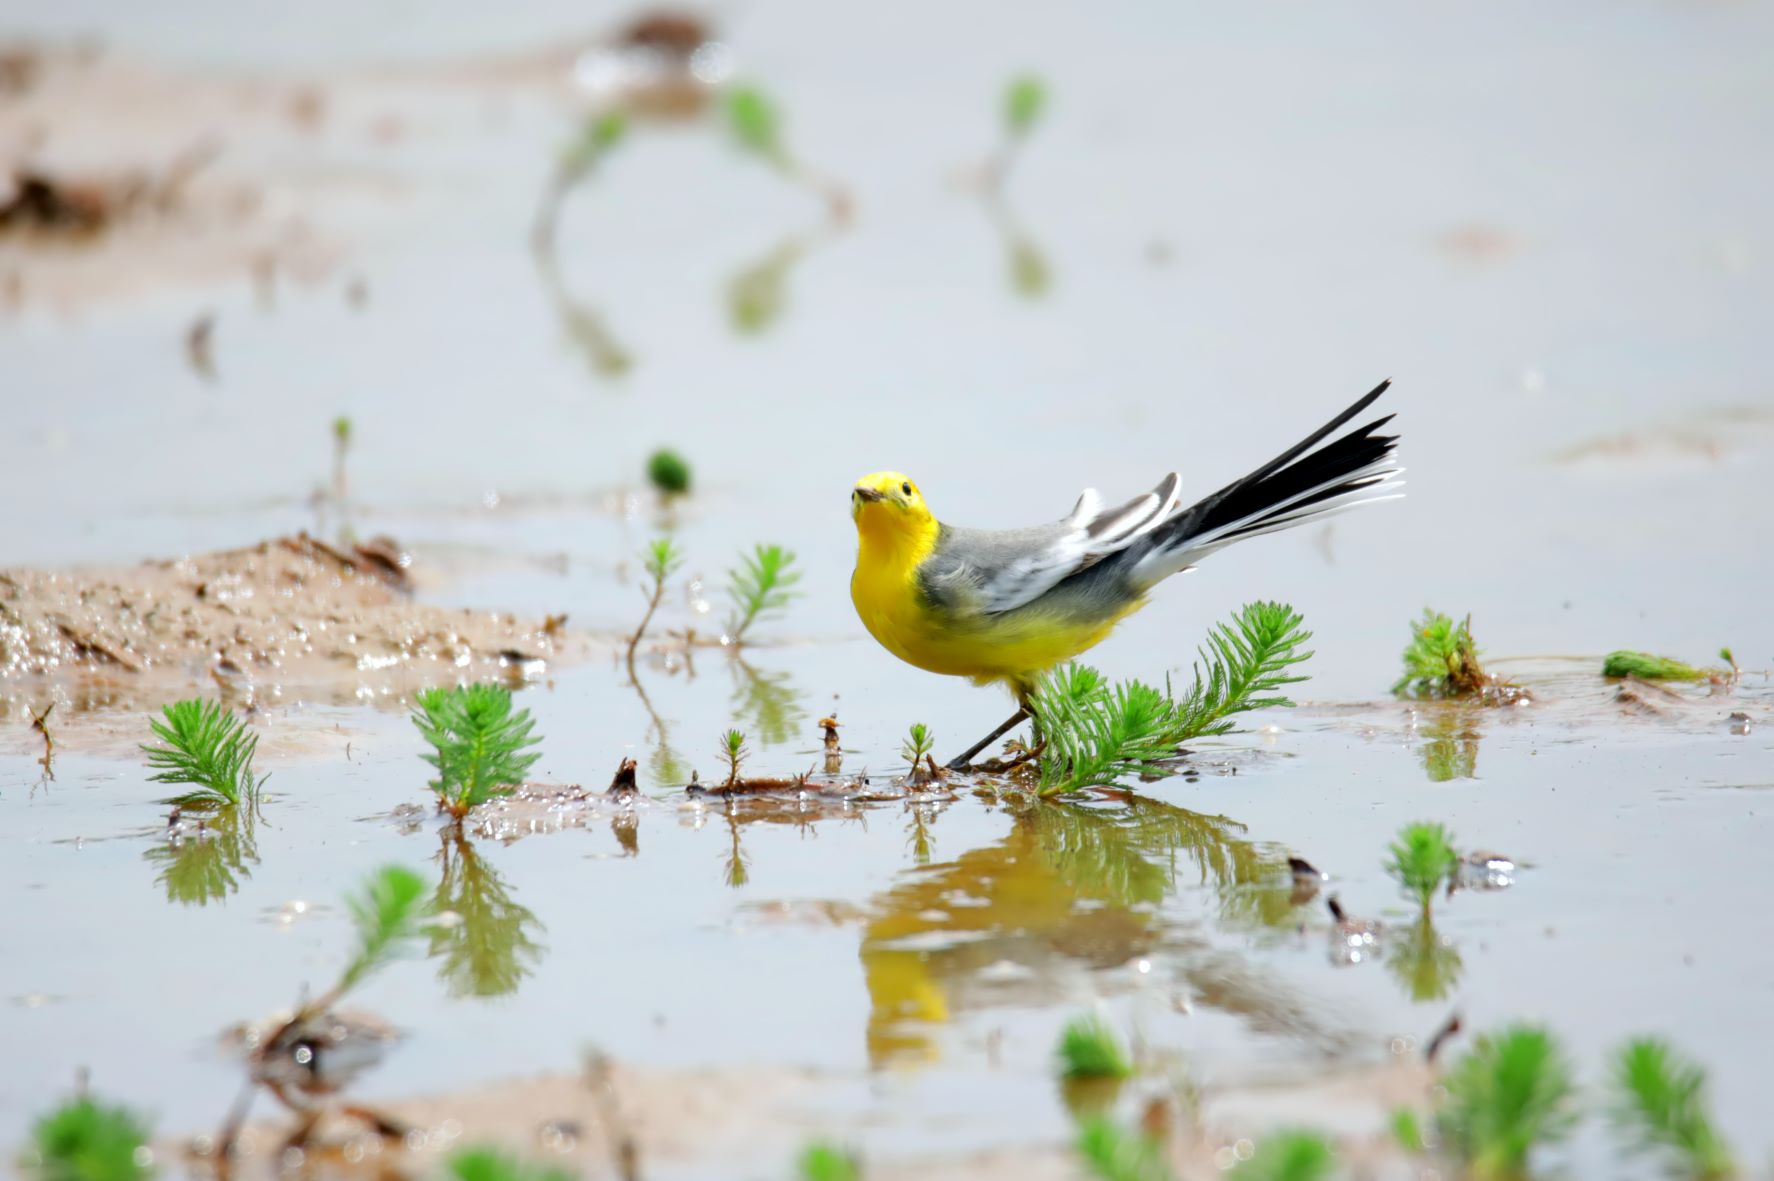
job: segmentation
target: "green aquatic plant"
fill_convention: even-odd
[[[449,923],[438,922],[429,929],[429,956],[439,961],[438,973],[452,997],[494,997],[512,994],[540,961],[545,950],[532,936],[543,928],[535,913],[516,902],[508,885],[463,837],[446,832],[439,855],[442,873],[429,907],[432,915],[453,917]]]
[[[358,984],[405,951],[419,935],[429,910],[425,900],[426,884],[419,874],[402,866],[390,865],[375,872],[357,892],[344,900],[356,934],[356,947],[334,987],[328,992],[325,1003],[317,1003],[311,1011],[324,1011]]]
[[[184,905],[203,905],[222,900],[237,891],[241,880],[250,877],[249,865],[258,863],[255,828],[255,810],[250,807],[225,807],[204,818],[195,833],[181,826],[172,830],[167,841],[143,852],[144,859],[159,866],[156,881],[165,889],[168,901]]]
[[[1227,1175],[1233,1181],[1325,1181],[1335,1174],[1337,1156],[1321,1134],[1306,1131],[1290,1130],[1271,1133],[1257,1141],[1253,1156],[1235,1166]]]
[[[797,1173],[801,1181],[859,1181],[863,1175],[859,1159],[854,1152],[828,1141],[815,1141],[802,1150],[797,1162]]]
[[[1570,1067],[1555,1039],[1544,1029],[1518,1025],[1477,1039],[1475,1046],[1441,1078],[1445,1094],[1433,1118],[1442,1145],[1473,1181],[1519,1181],[1527,1176],[1531,1156],[1536,1147],[1553,1144],[1567,1136],[1574,1122],[1574,1091]]]
[[[755,86],[739,86],[730,91],[726,104],[728,126],[736,141],[745,149],[759,155],[776,167],[787,169],[790,163],[783,140],[781,113],[772,100]]]
[[[730,644],[741,644],[751,626],[761,617],[785,611],[798,593],[793,589],[800,579],[800,572],[789,569],[795,561],[795,554],[779,545],[755,545],[751,555],[741,555],[741,564],[728,572],[728,592],[734,606],[726,625],[726,638]]]
[[[1100,1181],[1170,1181],[1172,1174],[1159,1144],[1150,1137],[1122,1127],[1103,1115],[1093,1115],[1080,1122],[1075,1147],[1089,1174]]]
[[[34,1181],[140,1181],[153,1173],[152,1159],[147,1146],[150,1130],[146,1121],[126,1107],[107,1105],[87,1094],[65,1101],[32,1124],[29,1143],[18,1159],[21,1172]]]
[[[1033,130],[1046,107],[1048,99],[1046,84],[1040,77],[1030,74],[1014,77],[1006,86],[1003,99],[1003,117],[1006,135],[1015,138],[1025,137]]]
[[[906,739],[902,745],[901,755],[905,758],[915,772],[934,748],[934,737],[927,726],[922,722],[911,724]]]
[[[1390,856],[1384,867],[1406,891],[1416,897],[1420,906],[1427,912],[1434,894],[1456,874],[1459,860],[1451,834],[1441,823],[1417,822],[1405,826],[1389,847]]]
[[[627,137],[629,130],[628,116],[620,109],[611,109],[599,113],[587,121],[562,153],[560,164],[562,181],[568,186],[577,183],[590,173],[607,155]]]
[[[683,565],[683,555],[672,539],[668,536],[652,540],[641,556],[647,583],[642,589],[646,599],[646,609],[636,631],[628,640],[625,660],[632,680],[634,676],[634,664],[636,650],[663,598],[668,579]]]
[[[1729,1147],[1717,1131],[1708,1109],[1704,1071],[1660,1039],[1646,1037],[1630,1040],[1619,1052],[1614,1063],[1612,1121],[1638,1151],[1661,1156],[1671,1175],[1694,1181],[1715,1181],[1737,1175],[1737,1167]]]
[[[527,1162],[501,1149],[485,1146],[475,1146],[456,1151],[447,1161],[445,1173],[456,1181],[574,1181],[574,1174],[558,1167]]]
[[[727,293],[729,320],[736,331],[751,335],[761,334],[777,322],[789,305],[788,281],[795,266],[805,254],[806,246],[797,235],[774,248],[757,261],[736,272],[728,282]]]
[[[1421,620],[1412,625],[1410,642],[1402,653],[1403,673],[1391,689],[1394,694],[1422,697],[1439,696],[1459,696],[1482,693],[1492,682],[1479,661],[1480,652],[1472,636],[1469,616],[1457,623],[1447,615],[1426,608]]]
[[[1293,705],[1276,690],[1308,679],[1289,671],[1312,655],[1299,649],[1311,636],[1291,607],[1275,602],[1254,602],[1212,630],[1192,670],[1194,681],[1181,698],[1133,680],[1111,686],[1094,668],[1073,662],[1043,675],[1031,700],[1045,746],[1039,770],[1042,794],[1055,794],[1136,774],[1163,774],[1163,762],[1175,758],[1182,743],[1231,731],[1235,714],[1268,707]]]
[[[725,784],[730,787],[737,783],[741,766],[750,754],[745,734],[737,729],[730,729],[721,736],[718,753],[727,766],[727,776]]]
[[[502,686],[480,684],[421,690],[416,694],[411,719],[433,751],[421,756],[440,773],[429,786],[438,796],[440,807],[459,821],[476,806],[511,792],[540,757],[540,752],[528,750],[541,742],[527,709],[513,711],[512,693]]]
[[[185,808],[212,808],[256,802],[267,776],[255,776],[251,765],[258,740],[241,721],[216,702],[188,699],[163,706],[164,720],[151,720],[151,731],[165,746],[143,745],[150,766],[157,772],[149,777],[152,782],[189,785],[194,789],[166,801]]]
[[[692,470],[689,462],[677,452],[668,448],[659,448],[648,458],[646,471],[649,482],[663,496],[670,497],[688,494],[692,486]]]
[[[1711,671],[1691,665],[1676,659],[1633,650],[1618,650],[1608,654],[1603,661],[1603,675],[1607,677],[1634,677],[1643,680],[1705,681],[1713,675]],[[1722,654],[1728,656],[1728,649]]]
[[[1121,1079],[1131,1076],[1133,1069],[1127,1053],[1115,1032],[1101,1016],[1093,1013],[1073,1019],[1064,1028],[1056,1051],[1062,1077],[1069,1080],[1086,1079]]]

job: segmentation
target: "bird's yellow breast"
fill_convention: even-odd
[[[1119,621],[1142,604],[1136,600],[1109,617],[1075,620],[1028,610],[995,615],[953,613],[932,605],[920,590],[918,568],[934,549],[941,529],[931,520],[929,529],[870,528],[859,518],[859,551],[851,586],[853,602],[868,632],[894,655],[912,665],[941,674],[1028,685],[1042,672],[1082,653],[1106,637]]]

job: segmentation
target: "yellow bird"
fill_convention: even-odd
[[[1180,478],[1173,471],[1149,492],[1107,510],[1095,490],[1085,490],[1068,516],[1052,523],[1011,530],[980,530],[950,526],[936,519],[915,482],[900,472],[876,472],[857,481],[850,498],[860,545],[850,590],[859,616],[872,636],[898,658],[928,671],[1009,685],[1021,708],[1012,718],[949,765],[957,768],[1028,716],[1029,698],[1041,674],[1093,647],[1141,605],[1156,584],[1215,550],[1246,538],[1286,529],[1362,504],[1401,495],[1393,451],[1398,437],[1376,434],[1390,414],[1324,442],[1386,392],[1385,381],[1337,417],[1271,461],[1188,507],[1180,507]]]

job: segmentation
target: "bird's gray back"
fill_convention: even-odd
[[[1051,569],[1049,560],[1056,547],[1075,529],[1070,523],[1062,521],[1024,528],[995,531],[942,525],[935,549],[919,568],[920,586],[929,603],[954,620],[986,614],[985,592],[988,582],[995,595],[1013,591],[1020,577],[1041,578]],[[1132,555],[1123,550],[1071,574],[1026,603],[1002,614],[1052,615],[1067,618],[1101,618],[1124,607],[1137,594],[1126,577]]]

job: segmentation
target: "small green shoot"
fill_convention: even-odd
[[[909,729],[907,737],[903,744],[901,753],[915,772],[934,747],[934,738],[928,727],[923,723],[914,723]]]
[[[726,110],[729,127],[738,143],[747,150],[758,154],[774,166],[788,171],[790,164],[782,138],[782,119],[778,108],[764,93],[755,87],[740,86],[729,93]]]
[[[742,555],[740,566],[729,571],[729,593],[735,607],[726,624],[726,640],[732,644],[740,644],[751,626],[761,617],[785,611],[797,594],[793,589],[800,579],[800,572],[788,569],[795,561],[794,553],[776,545],[755,545],[751,555]]]
[[[647,463],[647,477],[652,486],[663,496],[669,498],[688,494],[692,486],[692,470],[689,463],[676,451],[662,447],[650,456]]]
[[[1075,1145],[1089,1175],[1101,1181],[1170,1181],[1172,1174],[1165,1160],[1160,1146],[1148,1136],[1123,1128],[1103,1115],[1093,1115],[1081,1121]]]
[[[862,1174],[859,1158],[851,1151],[828,1141],[817,1141],[807,1146],[798,1158],[797,1171],[800,1181],[860,1181]]]
[[[634,676],[634,663],[636,650],[663,598],[668,579],[683,565],[683,555],[669,536],[652,540],[641,556],[648,584],[642,589],[647,598],[646,609],[635,633],[629,638],[625,660],[632,680]]]
[[[1445,1096],[1434,1118],[1441,1142],[1474,1181],[1518,1181],[1527,1176],[1532,1151],[1538,1146],[1556,1143],[1567,1135],[1573,1123],[1573,1086],[1570,1068],[1555,1040],[1543,1029],[1519,1025],[1478,1039],[1473,1049],[1442,1077]]]
[[[513,711],[511,691],[502,686],[477,684],[465,687],[433,688],[417,692],[411,718],[432,751],[422,757],[440,773],[428,786],[438,795],[440,807],[459,821],[475,807],[497,797],[510,794],[541,755],[527,749],[540,744],[528,709]]]
[[[1448,830],[1440,823],[1416,822],[1405,826],[1389,848],[1391,855],[1385,867],[1407,892],[1415,896],[1423,911],[1429,910],[1433,896],[1457,872],[1459,859]]]
[[[1429,1146],[1428,1140],[1424,1133],[1422,1122],[1416,1111],[1405,1107],[1401,1107],[1394,1110],[1389,1122],[1389,1127],[1395,1142],[1408,1153],[1419,1154],[1426,1152]]]
[[[1226,1175],[1234,1181],[1325,1181],[1336,1172],[1336,1156],[1329,1144],[1319,1134],[1303,1131],[1282,1131],[1269,1134],[1258,1141],[1253,1156],[1237,1165]]]
[[[348,490],[347,459],[353,438],[353,422],[348,416],[340,415],[335,417],[332,424],[333,452],[333,499],[335,504],[342,506],[346,502]]]
[[[1393,694],[1419,697],[1460,696],[1483,693],[1492,683],[1479,661],[1480,652],[1471,636],[1470,615],[1457,624],[1447,615],[1426,608],[1421,620],[1412,626],[1412,638],[1402,655],[1404,672],[1392,688]]]
[[[1672,1175],[1697,1181],[1716,1181],[1736,1175],[1737,1169],[1729,1148],[1716,1130],[1708,1111],[1705,1074],[1698,1065],[1683,1059],[1668,1043],[1648,1037],[1631,1040],[1621,1049],[1616,1060],[1613,1081],[1614,1101],[1612,1115],[1615,1126],[1632,1140],[1635,1150],[1662,1155]]]
[[[1671,680],[1678,681],[1705,681],[1712,675],[1709,671],[1675,659],[1632,650],[1618,650],[1608,654],[1603,661],[1603,675],[1607,677],[1635,677],[1642,680],[1653,681]]]
[[[1100,1015],[1090,1014],[1073,1020],[1064,1027],[1057,1050],[1062,1077],[1068,1080],[1093,1079],[1122,1079],[1131,1076],[1133,1070],[1130,1060],[1117,1035]]]
[[[1312,654],[1298,650],[1310,637],[1300,616],[1284,603],[1258,602],[1245,605],[1230,622],[1217,625],[1200,651],[1191,688],[1180,698],[1133,680],[1111,687],[1094,668],[1071,663],[1045,675],[1034,691],[1032,704],[1047,747],[1041,759],[1040,788],[1043,795],[1057,794],[1135,774],[1162,774],[1164,761],[1175,758],[1182,743],[1231,731],[1235,713],[1293,703],[1275,691],[1308,678],[1289,671]]]
[[[139,1181],[153,1173],[147,1142],[150,1133],[146,1122],[127,1108],[106,1105],[89,1096],[83,1095],[65,1102],[33,1123],[30,1142],[20,1157],[21,1172],[35,1181]]]
[[[1047,106],[1047,89],[1042,79],[1034,75],[1021,75],[1011,80],[1004,91],[1003,112],[1006,135],[1015,139],[1026,137],[1035,127]]]
[[[741,766],[750,753],[746,743],[746,735],[738,729],[730,729],[722,735],[718,749],[721,759],[726,763],[728,770],[725,786],[732,787],[737,783]]]
[[[573,1174],[555,1166],[531,1164],[498,1148],[478,1146],[463,1149],[453,1154],[446,1164],[447,1175],[455,1181],[573,1181]]]
[[[422,921],[428,910],[425,903],[426,883],[415,871],[391,864],[377,871],[356,896],[347,896],[346,905],[357,935],[357,947],[329,996],[331,1000],[319,1009],[327,1008],[369,975],[403,952],[421,932]]]
[[[561,157],[561,181],[566,185],[577,183],[592,171],[628,134],[628,119],[623,111],[612,109],[601,113],[587,122],[579,134],[569,145]]]
[[[191,785],[195,789],[166,801],[186,808],[214,808],[242,803],[256,803],[266,776],[254,777],[251,765],[258,737],[250,733],[244,723],[215,702],[190,699],[166,705],[163,709],[164,719],[151,721],[151,730],[166,746],[143,745],[150,767],[157,771],[149,779],[159,783]]]

